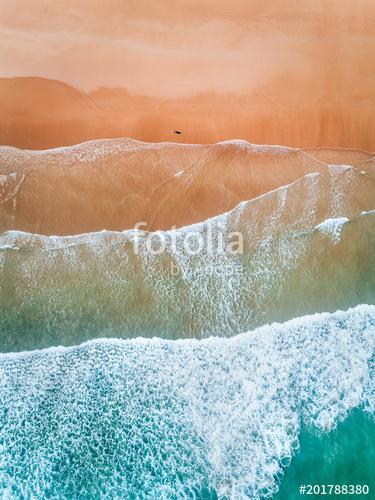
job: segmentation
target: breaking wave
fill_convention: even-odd
[[[286,468],[310,434],[321,443],[347,425],[341,444],[346,464],[364,434],[369,442],[375,434],[374,413],[375,281],[375,155],[358,150],[312,149],[307,151],[277,146],[256,146],[243,141],[227,141],[213,145],[149,144],[119,138],[46,151],[26,151],[0,146],[0,232],[0,279],[0,496],[7,498],[88,498],[232,499],[295,498],[299,491],[288,477],[277,492]],[[360,476],[344,477],[326,468],[325,473],[330,483],[371,477],[373,453],[365,451]],[[317,460],[337,464],[329,442],[325,450],[301,453],[303,468],[310,458],[310,472],[315,474]],[[145,230],[130,229],[138,222],[146,222]]]
[[[354,408],[359,407],[372,414],[375,408],[374,378],[375,306],[361,305],[346,312],[326,313],[302,317],[283,324],[273,324],[230,338],[170,341],[158,339],[102,339],[71,348],[51,348],[46,350],[0,355],[0,488],[8,498],[32,497],[107,498],[250,498],[254,500],[270,496],[277,490],[282,471],[296,451],[301,424],[325,431],[332,429]]]
[[[113,232],[107,231],[68,237],[42,236],[13,231],[0,234],[0,266],[3,282],[0,305],[0,344],[3,351],[41,348],[59,344],[73,345],[98,336],[113,337],[129,337],[200,338],[212,335],[231,336],[272,321],[283,321],[309,313],[349,308],[359,303],[375,303],[375,239],[374,184],[368,175],[349,167],[329,167],[328,174],[310,174],[291,184],[239,205],[234,210],[201,223],[172,231],[153,233],[138,231]],[[243,253],[216,252],[219,235],[228,237],[234,230],[243,236]],[[185,239],[196,232],[206,241],[210,237],[214,244],[204,246],[199,254],[191,255],[184,246]],[[160,235],[165,238],[166,248],[159,254],[152,253],[148,245],[149,237]]]

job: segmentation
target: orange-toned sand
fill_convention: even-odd
[[[369,100],[362,103],[352,100],[344,102],[310,100],[308,91],[299,103],[272,104],[264,97],[257,94],[216,94],[212,92],[190,97],[170,99],[129,95],[126,91],[112,89],[96,91],[89,95],[56,81],[26,78],[0,80],[0,143],[30,149],[43,149],[74,144],[97,138],[129,137],[152,142],[169,141],[184,143],[212,143],[234,137],[256,143],[279,144],[301,147],[327,146],[332,147],[350,147],[375,150],[375,122],[373,118],[373,109]],[[182,131],[181,135],[173,134],[173,128]]]
[[[121,230],[132,228],[138,222],[146,222],[145,230],[169,229],[174,226],[179,227],[201,221],[229,210],[244,200],[248,200],[281,186],[292,182],[309,173],[327,172],[327,165],[300,149],[252,145],[243,141],[227,142],[207,146],[166,143],[159,144],[143,143],[128,139],[94,141],[72,147],[36,152],[7,147],[0,148],[0,231],[15,229],[45,234],[76,234],[104,229]],[[370,162],[371,154],[359,151],[319,150],[315,152],[336,164],[341,163],[347,164],[355,158],[358,167],[369,172],[373,180],[375,194],[375,180]]]
[[[125,2],[121,0],[91,1],[56,0],[52,2],[2,0],[0,7],[0,34],[6,42],[0,46],[0,143],[35,149],[75,144],[89,139],[109,137],[131,137],[147,141],[171,141],[189,143],[211,143],[222,140],[241,138],[254,143],[279,144],[302,147],[349,147],[375,150],[375,129],[372,110],[375,99],[375,3],[371,0],[239,0],[214,2],[210,0],[150,1]],[[172,129],[182,130],[182,135],[173,134]]]

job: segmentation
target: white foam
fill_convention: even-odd
[[[264,492],[271,494],[277,490],[276,475],[281,472],[281,462],[287,462],[296,449],[301,421],[324,430],[332,429],[354,407],[374,408],[374,390],[370,360],[374,352],[375,326],[375,307],[362,305],[348,311],[302,317],[284,324],[272,324],[232,338],[211,338],[204,340],[169,341],[157,339],[113,340],[94,341],[74,348],[61,348],[17,354],[0,354],[0,437],[2,444],[0,467],[0,484],[11,489],[15,496],[45,497],[47,492],[50,496],[79,497],[129,497],[141,494],[146,498],[199,497],[202,486],[236,499],[258,499]]]
[[[374,262],[372,243],[373,221],[353,210],[355,217],[330,217],[324,222],[324,216],[331,213],[328,197],[323,208],[319,204],[319,189],[327,178],[318,174],[302,179],[293,188],[283,188],[252,202],[240,204],[236,210],[194,226],[158,233],[164,237],[165,251],[160,255],[151,254],[147,232],[137,231],[113,232],[109,231],[65,237],[48,237],[19,232],[8,232],[0,235],[0,245],[22,248],[22,252],[0,251],[0,272],[12,269],[12,285],[17,291],[17,300],[5,285],[0,291],[0,340],[4,350],[53,345],[62,341],[66,331],[70,331],[70,344],[101,335],[112,336],[121,325],[124,336],[206,337],[214,334],[233,335],[277,318],[286,319],[315,310],[345,308],[360,301],[366,302],[373,299],[371,279]],[[233,255],[226,251],[231,231],[241,231],[244,240],[243,254]],[[32,305],[40,311],[34,322],[26,326],[23,336],[18,335],[18,325],[23,325],[23,315],[15,313],[15,307],[27,312]],[[203,247],[198,256],[188,253],[185,246],[187,235],[196,237],[193,232],[202,237]],[[304,205],[292,204],[294,194],[299,196]],[[346,260],[336,258],[338,250],[347,256]],[[224,252],[220,251],[219,236],[223,236]],[[356,234],[356,246],[352,244],[351,234]],[[105,325],[101,331],[97,331],[97,324]],[[356,257],[359,251],[362,257],[359,261]]]
[[[323,222],[314,228],[324,234],[331,236],[333,241],[337,244],[340,240],[341,234],[343,227],[350,220],[345,217],[341,217],[337,218],[331,218],[327,219]]]
[[[20,247],[6,244],[2,244],[4,245],[0,245],[0,250],[9,250],[7,249],[16,250],[20,250]]]
[[[213,147],[218,145],[227,146],[234,146],[238,149],[244,149],[260,155],[269,154],[269,153],[276,154],[280,156],[285,156],[293,152],[301,152],[305,154],[301,149],[280,145],[274,144],[276,145],[259,144],[251,143],[245,140],[241,139],[232,139],[228,140],[221,141],[213,145]]]

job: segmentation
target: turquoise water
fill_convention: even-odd
[[[276,494],[282,472],[286,470],[278,498],[294,498],[297,482],[346,480],[366,480],[373,455],[367,443],[374,431],[373,423],[354,408],[374,409],[373,367],[370,363],[374,351],[375,306],[359,306],[346,312],[318,314],[295,319],[284,324],[273,324],[230,338],[209,338],[204,340],[116,339],[97,340],[72,348],[54,348],[38,351],[0,355],[0,488],[5,498],[207,498],[262,498]],[[357,467],[344,468],[352,459],[353,451],[361,461]]]
[[[375,302],[375,244],[374,177],[370,159],[357,169],[344,165],[322,165],[298,150],[250,145],[241,141],[206,148],[211,153],[202,164],[195,158],[184,174],[184,185],[177,195],[196,219],[215,191],[223,194],[224,205],[238,190],[239,201],[247,195],[238,184],[236,172],[240,167],[246,186],[281,187],[239,204],[230,211],[177,230],[154,232],[110,229],[129,227],[120,217],[121,209],[132,211],[133,198],[103,207],[106,217],[74,183],[82,165],[92,190],[107,199],[113,185],[117,201],[124,197],[123,185],[112,181],[109,169],[126,175],[127,163],[104,145],[25,155],[6,147],[4,175],[0,177],[6,232],[0,233],[0,499],[98,499],[175,500],[186,499],[259,500],[267,498],[286,500],[301,498],[299,485],[366,484],[374,496],[375,388],[374,380],[375,312]],[[70,179],[63,191],[71,201],[60,210],[41,210],[37,169],[54,193],[57,171]],[[156,155],[160,165],[181,173],[178,157],[144,144],[148,153],[136,155],[125,146],[133,160],[148,163]],[[57,234],[69,234],[69,228],[108,228],[98,232],[57,236],[18,231],[31,225],[30,230],[43,231],[51,222]],[[243,251],[234,254],[223,249],[235,233],[242,237]],[[155,254],[147,244],[156,236],[165,240],[164,251]],[[184,246],[191,237],[200,239],[203,247],[196,253]],[[211,189],[203,178],[218,167],[220,173]],[[154,205],[156,218],[170,209],[170,202]],[[82,207],[71,221],[68,204]],[[346,150],[345,159],[358,154]],[[32,179],[33,190],[24,186]],[[281,186],[290,177],[292,184]]]
[[[299,492],[299,485],[304,484],[340,484],[369,485],[370,492],[366,498],[375,498],[375,476],[374,472],[375,456],[375,424],[373,418],[359,410],[355,410],[348,416],[344,422],[339,423],[336,429],[328,433],[319,433],[315,430],[304,428],[299,439],[300,443],[300,450],[292,460],[291,465],[285,469],[285,474],[281,481],[279,492],[274,496],[275,500],[299,500],[303,497]],[[344,495],[335,495],[334,498],[344,498]],[[366,496],[355,495],[355,498],[365,498]],[[314,497],[305,495],[307,499]]]

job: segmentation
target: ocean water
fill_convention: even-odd
[[[362,305],[345,312],[317,314],[292,320],[284,324],[273,324],[230,338],[210,338],[202,340],[118,339],[97,340],[71,348],[52,349],[0,355],[1,443],[0,484],[5,496],[11,498],[97,498],[101,497],[116,498],[265,498],[276,492],[282,473],[300,446],[301,451],[291,464],[285,487],[287,492],[293,483],[293,473],[302,457],[311,463],[329,458],[325,455],[326,432],[342,433],[349,449],[354,444],[340,427],[352,410],[357,407],[371,415],[375,406],[373,378],[374,374],[375,307]],[[321,434],[313,444],[306,428]],[[351,418],[351,425],[356,427],[363,417]],[[366,424],[372,433],[374,424]]]
[[[280,490],[274,495],[275,500],[294,499],[301,499],[299,488],[301,484],[321,485],[336,484],[343,485],[348,484],[369,486],[369,492],[367,498],[373,498],[375,485],[374,471],[375,451],[375,423],[372,417],[357,409],[352,411],[347,418],[328,433],[322,433],[313,429],[304,427],[300,434],[299,441],[299,449],[280,481]],[[356,495],[361,498],[366,498],[367,495]]]
[[[241,141],[207,147],[156,145],[117,140],[33,154],[3,147],[0,154],[0,219],[0,358],[0,499],[78,498],[175,499],[298,499],[300,484],[367,484],[374,496],[375,424],[375,181],[372,154],[343,152],[356,166],[326,164],[297,149],[248,145]],[[159,231],[130,230],[127,223],[144,213],[127,191],[145,195],[141,167],[150,170],[151,220]],[[233,235],[241,235],[241,251],[229,252],[226,245],[233,242]],[[340,159],[339,151],[317,151],[318,158]],[[171,199],[167,187],[177,172],[180,183]],[[203,242],[198,252],[185,247],[188,238]],[[177,229],[163,230],[163,225],[175,219],[180,221]],[[155,253],[149,243],[152,238],[165,246]],[[209,202],[212,193],[224,199],[222,205]],[[86,175],[89,193],[79,195]],[[182,196],[181,212],[170,210]],[[64,186],[62,198],[56,191],[56,186]],[[151,185],[162,176],[162,187]],[[219,174],[219,187],[210,182]],[[236,169],[241,181],[233,179]]]
[[[375,183],[357,170],[347,167],[332,169],[330,175],[308,175],[290,185],[239,205],[232,211],[201,223],[172,231],[151,233],[156,240],[163,238],[166,247],[160,254],[150,251],[150,233],[140,231],[105,231],[67,237],[45,236],[15,231],[0,234],[0,268],[3,284],[0,290],[0,345],[2,351],[33,349],[59,345],[73,345],[99,337],[123,337],[201,338],[211,336],[232,336],[273,321],[284,321],[310,313],[343,310],[361,303],[373,303],[375,295],[375,212],[370,210]],[[226,250],[231,234],[240,234],[243,241],[242,252],[232,254]],[[199,237],[203,243],[199,252],[191,254],[185,247],[187,235]],[[218,251],[221,236],[224,242],[224,251]]]

